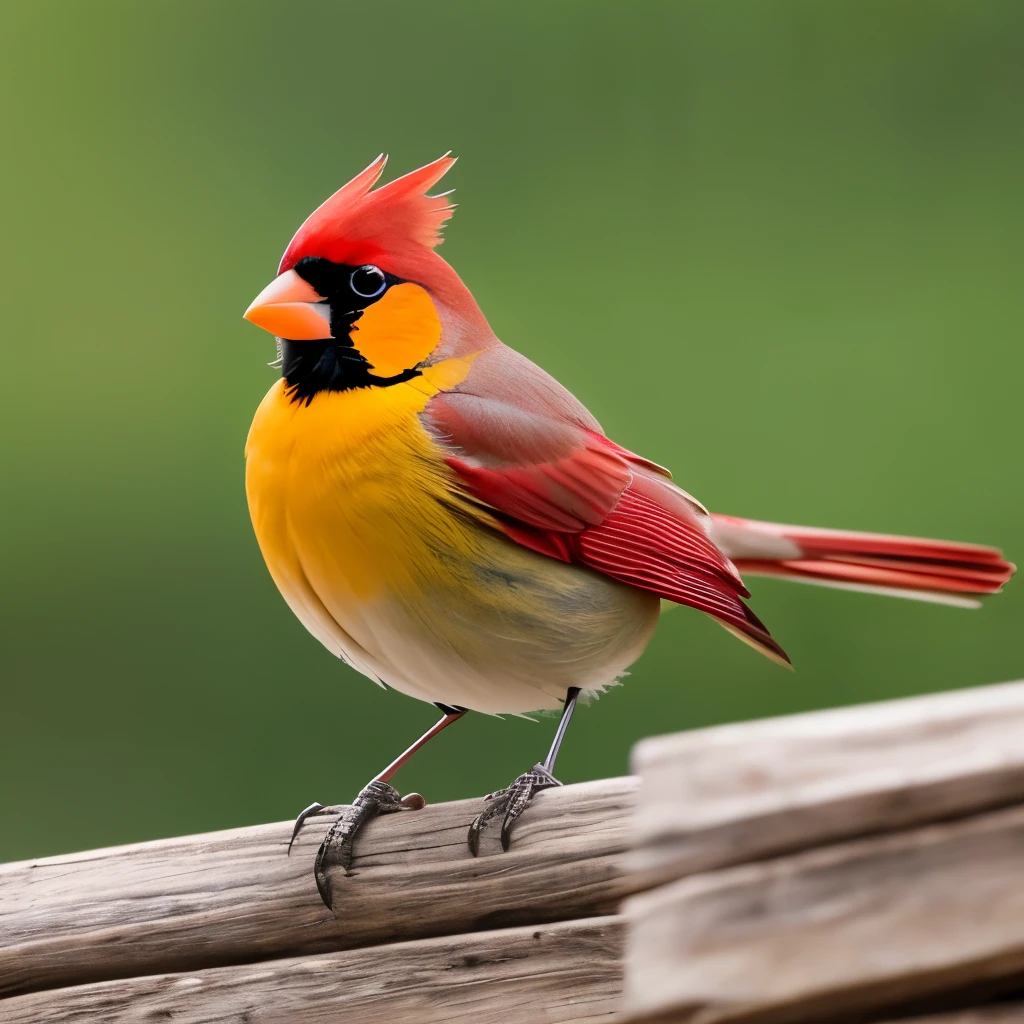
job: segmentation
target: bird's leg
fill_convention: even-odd
[[[508,852],[512,827],[530,803],[534,794],[540,790],[563,785],[553,775],[558,753],[573,713],[581,688],[572,687],[568,690],[561,717],[550,750],[544,762],[535,764],[530,771],[521,775],[507,787],[486,797],[487,805],[476,817],[470,826],[467,840],[471,854],[477,855],[481,830],[490,820],[504,814],[500,836],[502,848]]]
[[[381,814],[423,807],[423,799],[417,794],[409,794],[404,800],[396,789],[389,784],[389,780],[411,757],[431,739],[466,713],[465,709],[442,705],[443,717],[364,787],[350,806],[346,807],[327,833],[319,848],[314,865],[314,876],[320,896],[327,907],[332,910],[332,898],[327,871],[329,866],[340,865],[349,875],[353,856],[353,842],[360,829],[371,819]],[[288,847],[289,851],[306,818],[325,810],[321,804],[313,803],[298,815]]]

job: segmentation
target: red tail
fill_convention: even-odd
[[[970,607],[981,604],[974,595],[996,594],[1015,572],[1015,566],[1005,560],[999,550],[983,546],[943,541],[775,524],[712,514],[712,536],[719,548],[735,563],[741,574],[769,575],[826,586],[888,594],[902,597]]]

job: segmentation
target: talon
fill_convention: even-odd
[[[313,803],[300,812],[295,821],[287,849],[287,855],[289,855],[293,844],[307,818],[322,811],[325,806],[315,800]]]
[[[506,791],[500,791],[486,796],[484,801],[498,800],[486,807],[476,816],[471,824],[467,837],[467,842],[470,852],[474,857],[478,856],[479,838],[482,831],[487,822],[501,813],[505,809],[508,799]]]
[[[511,840],[511,832],[515,823],[529,805],[535,793],[543,789],[562,785],[543,765],[538,763],[528,772],[521,775],[504,789],[488,795],[485,799],[487,805],[476,817],[471,824],[467,836],[467,844],[472,855],[477,857],[481,830],[491,820],[504,812],[500,838],[503,851],[508,852]]]
[[[510,847],[511,839],[511,830],[514,820],[510,821],[508,815],[503,823],[500,834],[500,841],[503,852],[507,853]]]
[[[324,869],[324,863],[327,851],[324,843],[322,843],[317,854],[314,866],[314,877],[318,892],[327,909],[333,911],[333,899],[328,878]]]
[[[374,780],[361,790],[351,805],[345,809],[328,831],[318,850],[314,866],[314,876],[319,894],[326,907],[333,911],[333,902],[327,868],[340,865],[346,875],[350,875],[354,854],[353,846],[356,835],[369,820],[381,814],[413,809],[417,799],[425,805],[423,798],[418,794],[410,794],[411,802],[406,805],[397,790],[385,782]]]

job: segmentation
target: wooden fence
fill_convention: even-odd
[[[201,1022],[553,1024],[564,1021],[862,1024],[913,1018],[914,1024],[1024,1024],[1024,682],[893,702],[747,723],[646,740],[634,751],[634,776],[544,791],[522,819],[508,855],[488,835],[476,860],[468,855],[464,835],[479,801],[455,802],[377,819],[361,834],[353,876],[332,875],[336,916],[322,906],[312,878],[312,858],[329,823],[312,818],[288,858],[288,822],[0,866],[0,1022]]]

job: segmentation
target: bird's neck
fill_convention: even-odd
[[[421,375],[420,369],[410,368],[390,376],[380,376],[373,373],[373,366],[355,347],[351,338],[317,341],[299,341],[281,340],[281,360],[282,376],[289,388],[292,401],[308,403],[321,391],[346,391],[358,388],[389,387]]]

